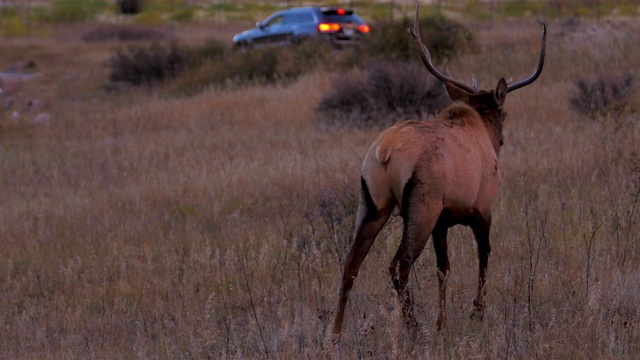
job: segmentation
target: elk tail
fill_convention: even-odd
[[[379,163],[384,164],[388,162],[391,155],[392,149],[392,148],[383,142],[383,143],[379,144],[376,149],[376,158]]]

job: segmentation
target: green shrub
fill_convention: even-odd
[[[640,6],[637,6],[637,4],[631,2],[627,3],[623,2],[617,6],[617,10],[619,15],[626,16],[639,16],[640,14]]]
[[[188,66],[190,59],[189,52],[175,43],[165,44],[155,43],[149,46],[132,46],[125,50],[119,49],[111,59],[110,64],[111,69],[110,80],[116,82],[121,81],[130,83],[134,85],[148,85],[174,77],[184,71]]]
[[[192,20],[195,15],[195,12],[196,8],[192,6],[186,6],[176,9],[174,9],[171,14],[171,20],[181,23],[184,23]]]
[[[0,19],[10,19],[18,16],[18,14],[17,7],[5,6],[7,7],[0,7]]]
[[[429,74],[425,69],[414,62],[404,62],[375,62],[366,67],[370,70],[363,73],[355,72],[346,76],[338,77],[332,89],[322,100],[317,110],[321,123],[332,126],[341,125],[360,127],[380,126],[385,127],[401,120],[412,119],[425,119],[440,112],[450,101],[442,83]]]
[[[202,46],[191,49],[194,66],[192,70],[182,75],[177,80],[174,88],[178,93],[189,94],[199,91],[209,86],[226,86],[232,84],[241,84],[254,82],[261,83],[273,83],[277,81],[290,81],[302,74],[316,68],[321,64],[325,62],[328,56],[337,61],[341,54],[348,55],[341,52],[334,53],[326,42],[311,40],[296,46],[284,48],[230,49],[222,42],[215,40],[209,40]],[[332,61],[333,65],[337,64]]]
[[[507,16],[523,16],[529,13],[533,14],[537,14],[541,12],[542,6],[541,2],[535,2],[531,0],[509,0],[502,4],[499,10],[503,14]]]
[[[52,2],[50,12],[45,17],[46,20],[56,23],[75,23],[88,20],[94,17],[109,6],[105,0],[56,0]]]
[[[594,119],[601,118],[618,118],[623,114],[632,110],[632,106],[631,101],[635,91],[635,80],[634,76],[630,74],[626,74],[619,76],[608,74],[600,74],[594,79],[590,79],[580,78],[574,81],[576,88],[570,102],[573,108],[580,113]]]
[[[447,58],[452,58],[459,54],[464,52],[475,46],[475,40],[470,30],[466,27],[443,16],[435,16],[423,17],[420,21],[420,30],[422,40],[429,49],[434,60],[438,62]],[[372,25],[372,30],[365,42],[365,49],[369,54],[395,60],[417,59],[418,55],[414,40],[408,29],[413,26],[413,19],[406,17],[399,20],[379,20]]]
[[[12,17],[6,18],[0,23],[0,30],[3,35],[7,37],[19,37],[28,35],[29,29],[26,24],[22,21],[20,17]]]
[[[464,13],[471,18],[486,21],[492,19],[495,11],[488,6],[485,2],[474,0],[466,0],[462,5],[462,9],[464,9]]]

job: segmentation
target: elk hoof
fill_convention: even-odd
[[[484,315],[484,311],[476,308],[471,312],[470,317],[472,320],[476,320],[480,321],[482,320]]]
[[[332,342],[335,347],[341,343],[341,333],[336,333],[338,334],[332,334]]]
[[[416,329],[412,329],[410,332],[410,337],[412,341],[418,343],[423,341],[424,336],[421,330],[422,329],[417,328]]]
[[[474,308],[469,317],[473,320],[482,320],[484,315],[484,306],[478,304],[477,300],[474,299],[473,304],[474,302]]]

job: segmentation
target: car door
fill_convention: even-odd
[[[284,14],[276,14],[274,15],[258,25],[258,28],[256,28],[256,34],[252,42],[256,45],[267,45],[276,42],[281,35],[282,29],[282,23],[284,18]]]
[[[318,21],[313,13],[304,13],[300,15],[300,20],[299,31],[305,35],[312,36],[316,34],[318,30],[317,25],[318,25]]]
[[[296,14],[294,18],[290,20],[291,24],[290,26],[291,30],[290,42],[297,43],[303,40],[311,37],[317,33],[317,27],[316,22],[312,13],[306,12],[300,12]]]
[[[294,41],[294,35],[296,31],[299,21],[299,15],[295,12],[288,12],[283,14],[283,18],[282,21],[277,28],[274,29],[272,33],[272,39],[271,44],[276,45],[280,45],[284,46],[289,45]]]

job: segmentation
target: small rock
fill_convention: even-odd
[[[39,113],[38,115],[31,120],[30,124],[35,125],[43,125],[48,126],[50,125],[51,117],[48,113]]]
[[[3,103],[3,106],[4,110],[8,110],[12,107],[14,99],[14,97],[12,96],[6,97]]]

